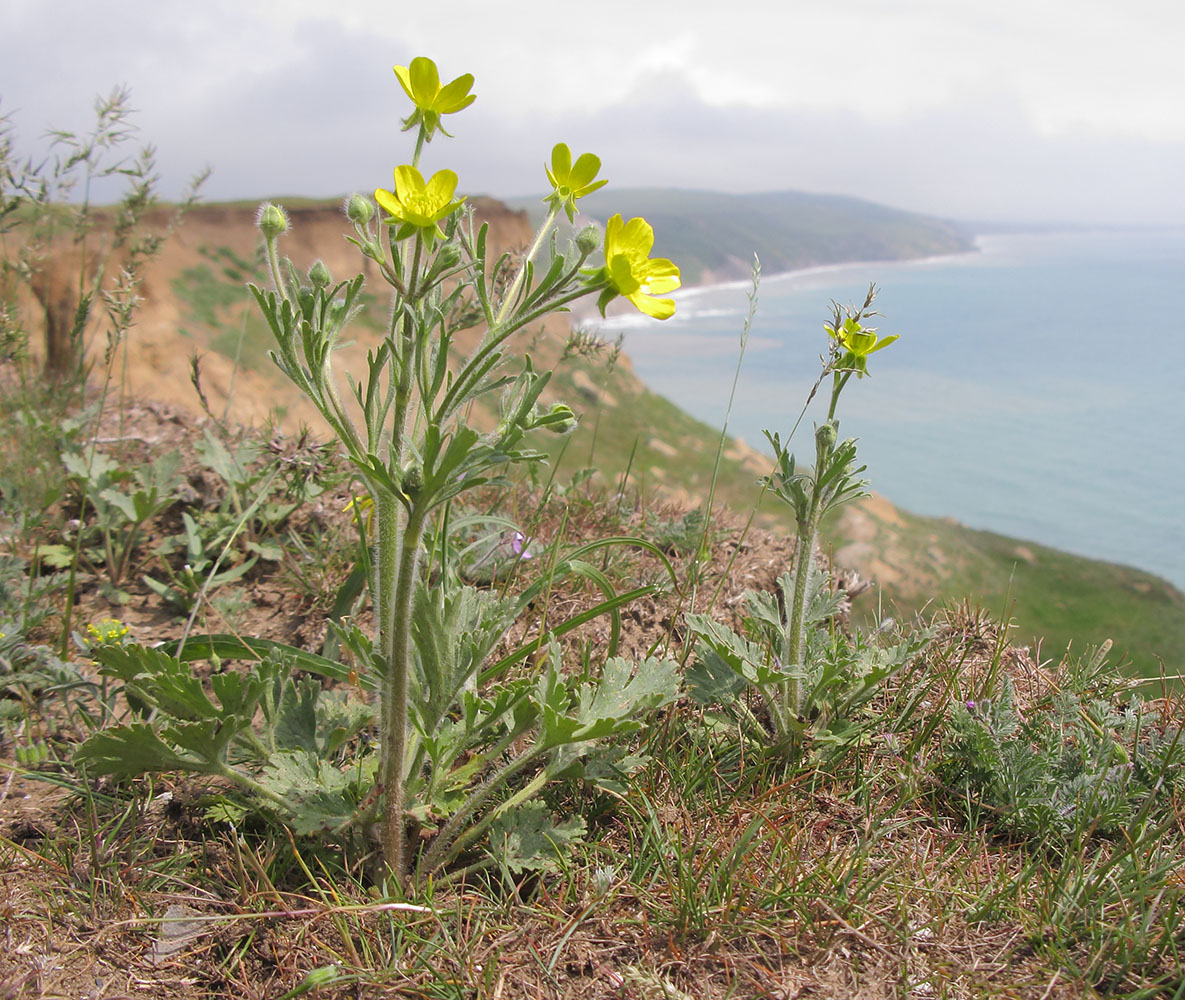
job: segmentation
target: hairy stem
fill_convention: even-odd
[[[382,686],[382,782],[384,801],[381,828],[384,857],[388,867],[402,883],[406,883],[408,868],[407,862],[404,783],[408,728],[408,683],[412,665],[411,628],[412,606],[425,518],[425,512],[418,506],[413,507],[399,531],[400,512],[393,498],[381,497],[395,514],[396,541],[380,542],[380,615],[379,636],[385,662],[385,673]],[[391,567],[392,557],[397,559],[397,566]]]
[[[537,232],[533,243],[523,260],[513,280],[504,297],[502,305],[497,315],[495,323],[499,324],[504,320],[511,309],[528,269],[550,231],[553,224],[558,214],[558,209],[553,207]]]

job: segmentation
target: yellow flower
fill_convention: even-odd
[[[590,276],[595,284],[606,285],[597,302],[603,316],[606,305],[617,295],[623,295],[642,312],[660,320],[669,318],[676,311],[673,299],[654,297],[678,289],[681,284],[679,268],[668,259],[650,259],[649,254],[654,242],[653,228],[643,218],[633,218],[626,224],[619,213],[608,220],[604,242],[605,267]]]
[[[453,200],[458,178],[454,172],[446,169],[436,172],[426,184],[418,169],[409,165],[402,165],[394,169],[395,192],[379,189],[375,191],[375,201],[390,214],[387,223],[400,226],[396,239],[402,239],[419,231],[430,244],[435,237],[445,238],[439,223],[457,210],[465,199]]]
[[[117,619],[104,619],[99,622],[87,624],[86,629],[87,637],[86,641],[89,645],[122,644],[124,639],[129,635],[129,627]]]
[[[469,93],[475,80],[472,74],[465,74],[442,87],[436,65],[431,59],[424,57],[415,57],[409,67],[395,66],[394,71],[402,87],[415,106],[415,110],[404,122],[404,131],[423,123],[425,140],[430,141],[437,128],[447,136],[447,132],[440,124],[441,115],[459,112],[475,101],[475,95]]]
[[[543,200],[556,211],[563,207],[570,221],[574,221],[576,200],[589,194],[606,184],[607,180],[594,181],[602,162],[592,153],[582,154],[573,165],[569,146],[560,142],[553,149],[551,167],[544,167],[554,191]]]
[[[838,371],[855,371],[859,379],[867,372],[867,356],[888,346],[899,338],[896,334],[879,339],[874,328],[864,328],[857,320],[849,315],[837,330],[829,324],[825,324],[825,330],[845,352],[837,364]]]

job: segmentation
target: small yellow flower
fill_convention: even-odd
[[[120,644],[129,633],[129,627],[117,619],[105,619],[97,623],[91,623],[86,625],[87,641],[90,645]]]
[[[446,169],[436,172],[426,184],[418,169],[408,164],[394,169],[395,191],[375,190],[375,201],[391,215],[385,222],[401,226],[396,239],[402,239],[419,231],[430,244],[435,237],[445,238],[439,223],[457,210],[465,199],[452,200],[459,179],[454,172]]]
[[[879,339],[874,328],[864,328],[857,320],[849,315],[837,330],[829,324],[825,324],[825,330],[845,352],[837,364],[838,371],[855,371],[859,379],[867,372],[867,356],[888,346],[899,338],[896,334]]]
[[[415,57],[409,67],[395,66],[394,71],[402,87],[415,106],[415,110],[404,122],[404,132],[423,123],[425,140],[430,141],[437,128],[446,135],[450,135],[440,124],[441,115],[459,112],[475,101],[475,95],[469,93],[475,80],[472,74],[465,74],[442,87],[436,65],[431,59],[424,57]]]
[[[643,218],[633,218],[626,224],[619,213],[610,218],[606,227],[604,243],[605,267],[590,275],[594,283],[606,285],[597,302],[603,316],[607,304],[618,295],[624,296],[642,312],[660,320],[669,318],[676,311],[673,299],[654,297],[678,289],[681,284],[679,268],[669,260],[648,257],[654,241],[653,228]]]
[[[551,167],[544,166],[549,180],[553,187],[552,193],[543,199],[557,213],[562,207],[570,221],[574,221],[576,200],[589,194],[606,184],[607,180],[603,179],[593,182],[601,166],[600,158],[591,153],[584,153],[573,164],[569,147],[562,142],[553,147]]]

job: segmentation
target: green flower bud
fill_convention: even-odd
[[[599,229],[596,225],[590,224],[578,231],[574,239],[575,244],[579,252],[587,256],[593,254],[601,247],[601,234]]]
[[[309,280],[315,288],[324,288],[331,284],[332,277],[327,267],[322,260],[318,259],[311,267],[308,273]]]
[[[456,246],[452,244],[446,244],[439,252],[436,259],[436,269],[441,270],[451,269],[456,266],[461,260],[461,250]]]
[[[572,432],[577,427],[578,419],[571,407],[561,403],[555,403],[544,417],[539,420],[538,425],[544,427],[551,432],[562,435]]]
[[[345,212],[349,220],[359,226],[366,226],[374,214],[374,206],[368,198],[358,193],[353,193],[346,199]]]
[[[423,486],[423,476],[422,469],[416,465],[410,465],[402,471],[401,480],[401,488],[405,494],[413,499],[417,496]]]
[[[269,202],[265,202],[260,206],[256,221],[258,227],[266,239],[274,239],[288,230],[289,222],[287,215],[281,207]]]
[[[816,427],[815,435],[817,448],[821,454],[828,453],[834,448],[837,438],[837,428],[834,421],[829,421]]]

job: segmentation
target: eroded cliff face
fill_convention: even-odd
[[[163,401],[199,417],[203,406],[192,382],[194,361],[197,357],[201,389],[212,413],[243,424],[261,424],[273,417],[288,432],[308,425],[316,434],[329,433],[319,413],[265,356],[274,343],[245,284],[250,280],[267,285],[254,203],[197,205],[176,226],[172,209],[154,208],[144,219],[145,230],[168,235],[159,254],[148,265],[138,292],[141,300],[116,362],[115,375],[130,397]],[[389,291],[375,264],[346,240],[354,232],[338,204],[330,203],[284,205],[292,225],[280,241],[280,249],[302,273],[319,257],[338,281],[362,272],[374,303],[371,316],[381,321]],[[80,249],[65,238],[49,247],[38,264],[37,295],[52,305],[57,324],[73,320],[79,287]],[[469,198],[478,222],[487,224],[490,261],[505,253],[520,255],[535,237],[526,213],[484,196]],[[518,334],[510,349],[530,353],[539,369],[558,364],[571,327],[567,315],[559,314]],[[333,359],[344,397],[350,379],[364,379],[367,352],[379,342],[383,322],[368,324],[354,323]],[[111,233],[100,209],[85,251],[88,280],[101,260],[105,287],[110,287],[127,255],[107,252]],[[47,309],[26,291],[22,306],[36,361],[43,360]],[[99,370],[103,365],[109,324],[96,305],[86,337],[91,363]],[[617,361],[615,376],[628,397],[644,390],[624,356]],[[468,417],[480,430],[492,427],[497,416],[478,405]],[[482,327],[458,334],[455,348],[464,353],[478,341]],[[614,407],[613,396],[597,402]]]
[[[213,329],[196,316],[188,286],[202,270],[221,280],[217,256],[252,262],[259,260],[261,241],[255,223],[256,209],[250,205],[202,205],[186,215],[147,270],[141,290],[143,301],[127,345],[127,381],[130,392],[138,397],[162,399],[198,414],[201,402],[191,384],[192,357],[198,355],[202,388],[213,412],[244,423],[260,423],[274,415],[290,431],[304,423],[320,433],[323,422],[313,407],[278,371],[266,363],[255,367],[236,362],[225,346],[234,340],[234,323],[247,323],[250,311],[258,309],[244,285],[241,306],[228,306],[219,312],[220,329]],[[303,272],[319,257],[338,281],[363,272],[370,292],[383,300],[387,288],[375,265],[346,240],[353,230],[337,205],[298,206],[287,208],[292,227],[281,239],[281,251]],[[471,198],[478,220],[489,224],[489,246],[496,252],[521,252],[533,236],[525,212],[511,210],[491,198]],[[378,333],[359,328],[350,332],[355,341],[334,356],[344,392],[347,373],[357,379],[364,375],[366,351],[377,342]],[[167,226],[168,218],[162,212],[149,220],[151,225]]]

